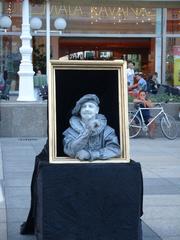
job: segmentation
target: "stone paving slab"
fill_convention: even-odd
[[[21,223],[25,221],[27,216],[29,212],[30,203],[28,207],[29,208],[11,208],[7,209],[7,221],[8,223],[12,222],[16,223],[17,222],[21,222]]]
[[[171,219],[175,219],[180,222],[180,215],[176,213],[179,213],[180,211],[180,206],[159,206],[161,207],[153,206],[155,207],[151,206],[146,206],[146,211],[143,217],[144,222],[145,221],[149,219],[158,219],[156,220],[162,219],[166,219],[167,215],[168,212],[168,218]]]
[[[2,239],[3,240],[7,240],[7,225],[6,221],[7,223],[6,212],[6,208],[4,194],[4,180],[3,167],[1,146],[1,142],[0,145],[0,240]]]
[[[8,239],[6,240],[36,240],[36,237],[33,235],[20,235],[19,232],[20,224],[23,222],[9,222],[8,225],[8,232],[7,230]]]
[[[32,164],[29,164],[24,162],[18,165],[18,164],[14,162],[15,163],[6,163],[4,167],[4,170],[8,172],[14,172],[16,175],[19,171],[21,167],[23,170],[23,172],[31,172],[33,171],[33,167]]]
[[[20,225],[26,218],[29,210],[30,204],[30,185],[34,163],[35,156],[41,151],[45,142],[45,139],[32,139],[33,143],[26,139],[18,139],[4,138],[0,140],[0,144],[3,145],[3,156],[0,148],[0,178],[4,177],[4,179],[0,181],[5,189],[6,202],[0,202],[0,240],[8,240],[35,239],[35,236],[21,236],[19,233],[19,229]],[[1,163],[3,159],[3,164]],[[4,174],[2,173],[4,169]]]
[[[159,195],[144,195],[143,200],[144,205],[147,206],[155,206],[159,207],[160,206],[178,206],[179,208],[180,204],[180,196],[178,194],[170,195],[162,194],[164,195],[157,194]]]
[[[1,144],[0,145],[0,180],[4,179],[3,178],[3,170],[2,161],[2,157]]]
[[[143,169],[143,173],[142,171],[143,178],[160,178],[160,176],[156,173],[150,170],[149,167],[147,170],[144,166]]]
[[[158,237],[163,240],[180,240],[180,219],[179,215],[180,209],[180,193],[179,195],[180,187],[180,139],[178,138],[172,141],[167,139],[150,139],[146,138],[142,139],[131,139],[131,158],[136,161],[139,161],[141,164],[144,180],[144,197],[143,204],[144,214],[142,218],[143,220],[153,232],[155,232]],[[145,240],[152,239],[147,234]]]
[[[6,203],[7,209],[16,208],[28,208],[30,204],[30,187],[6,187],[5,191]]]
[[[180,194],[180,189],[179,184],[176,184],[176,182],[170,181],[169,178],[144,178],[144,193],[147,194]],[[179,180],[180,182],[180,177]]]
[[[32,171],[24,172],[25,171],[21,172],[16,172],[16,174],[13,173],[15,172],[8,172],[10,171],[6,172],[5,181],[5,186],[10,187],[29,187],[31,182],[32,175]]]
[[[0,223],[5,223],[6,221],[6,209],[4,208],[0,208]]]
[[[146,219],[146,224],[159,236],[163,239],[166,237],[175,237],[180,236],[180,221],[176,219],[169,219],[168,216],[168,211],[167,213],[167,218],[165,219],[156,219],[150,220],[152,219]],[[179,214],[178,211],[177,214]]]
[[[161,240],[161,239],[148,225],[142,221],[142,228],[143,236],[143,240]]]
[[[173,183],[179,187],[180,187],[180,178],[174,178],[176,177],[172,178],[168,178],[168,181],[172,183]]]
[[[171,237],[164,237],[163,240],[179,240],[180,238],[180,234],[179,236]]]
[[[159,177],[164,178],[180,178],[180,167],[171,167],[170,165],[165,168],[166,167],[156,167],[156,169],[155,169],[151,167],[150,170],[155,173],[158,174]]]
[[[0,239],[5,240],[7,240],[7,226],[6,222],[1,223],[0,221],[0,234],[1,238]]]
[[[1,208],[5,208],[4,194],[3,183],[2,179],[1,181],[0,179],[0,210]]]

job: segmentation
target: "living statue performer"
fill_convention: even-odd
[[[120,148],[117,137],[114,130],[107,125],[107,121],[104,115],[98,114],[99,110],[99,100],[97,96],[93,94],[88,94],[84,96],[77,102],[75,107],[72,112],[72,116],[70,120],[70,126],[64,133],[64,149],[65,153],[71,157],[76,158],[84,160],[107,159],[120,156]],[[49,164],[48,140],[40,154],[36,156],[34,169],[31,184],[31,205],[28,216],[26,221],[21,224],[20,231],[21,234],[34,234],[36,230],[36,219],[37,197],[37,179],[39,172],[41,164]]]
[[[72,158],[76,158],[80,160],[84,160],[91,161],[99,159],[99,160],[103,160],[121,156],[120,155],[120,146],[114,129],[107,125],[107,120],[105,116],[99,113],[99,104],[100,102],[98,97],[94,94],[86,94],[77,101],[75,106],[72,112],[72,116],[69,121],[70,127],[63,132],[64,138],[63,142],[64,148],[64,152]]]

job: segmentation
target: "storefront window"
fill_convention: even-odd
[[[83,7],[79,7],[79,15],[75,16],[74,15],[73,11],[78,11],[75,9],[70,12],[67,12],[68,16],[68,26],[66,31],[69,32],[95,33],[100,34],[98,33],[114,34],[118,34],[149,33],[155,33],[155,9],[136,8],[124,7],[123,8],[119,7]],[[67,17],[65,13],[64,11],[64,17]]]
[[[167,41],[167,51],[166,68],[166,81],[170,84],[176,86],[180,86],[180,38],[168,38]]]
[[[139,34],[148,33],[154,34],[156,30],[156,8],[147,8],[125,7],[121,7],[120,5],[114,6],[79,6],[57,5],[51,5],[51,19],[52,23],[56,18],[60,16],[66,19],[67,23],[67,28],[65,29],[65,33],[83,33],[106,34],[134,34],[141,33]],[[36,7],[36,5],[32,7],[32,16],[45,16],[45,6],[40,6]],[[52,28],[53,30],[53,24],[51,24]]]
[[[7,73],[7,79],[9,83],[11,86],[11,90],[14,91],[18,89],[18,80],[19,78],[17,73],[19,70],[19,66],[21,58],[19,51],[20,44],[21,44],[19,36],[0,36],[0,70],[1,74]]]
[[[21,45],[21,39],[20,39],[22,20],[22,4],[20,3],[15,3],[12,1],[6,2],[2,1],[4,2],[0,2],[0,13],[1,17],[6,16],[8,16],[12,23],[10,27],[6,29],[1,28],[0,31],[0,75],[4,77],[7,82],[8,85],[10,85],[10,91],[14,91],[18,90],[19,86],[19,78],[18,74],[21,57],[19,50],[19,49]]]
[[[172,33],[170,34],[176,33],[180,33],[180,8],[176,9],[168,9],[167,14],[167,33]]]

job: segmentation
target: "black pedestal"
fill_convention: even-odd
[[[38,189],[37,200],[36,235],[38,240],[127,240],[137,240],[141,239],[140,234],[140,217],[142,214],[142,197],[143,193],[141,168],[139,163],[132,162],[128,164],[112,163],[107,163],[97,164],[93,163],[81,164],[43,164],[40,166],[37,184]]]

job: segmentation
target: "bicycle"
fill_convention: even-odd
[[[175,119],[171,116],[165,113],[165,112],[163,108],[162,103],[159,103],[155,105],[155,107],[149,109],[152,110],[159,110],[159,112],[153,117],[152,117],[151,121],[146,124],[143,117],[142,111],[150,108],[143,108],[140,107],[136,110],[138,111],[130,111],[128,112],[129,116],[129,132],[130,138],[133,138],[139,135],[141,131],[145,132],[147,135],[148,131],[148,126],[154,121],[158,118],[160,118],[160,125],[163,135],[167,138],[171,140],[174,140],[177,136],[177,125]]]

